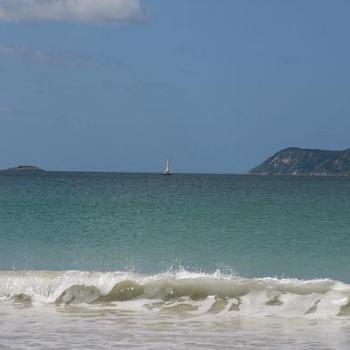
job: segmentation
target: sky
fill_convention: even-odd
[[[161,172],[168,157],[176,172],[227,173],[244,173],[278,150],[291,146],[328,149],[350,148],[350,44],[350,2],[346,0],[263,0],[0,0],[0,169],[22,164],[31,164],[52,170]]]

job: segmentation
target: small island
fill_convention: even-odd
[[[250,171],[249,174],[264,175],[307,175],[330,176],[350,176],[350,149],[339,151],[335,151],[315,149],[307,149],[292,147],[281,150]]]
[[[28,165],[18,165],[18,166],[4,170],[1,171],[8,172],[26,172],[24,173],[31,172],[44,172],[45,170],[40,168],[36,166]]]

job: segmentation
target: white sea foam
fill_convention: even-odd
[[[292,279],[262,278],[243,278],[231,275],[223,275],[218,271],[213,274],[197,273],[182,270],[152,275],[143,275],[130,272],[105,272],[65,271],[60,272],[50,271],[6,271],[0,272],[0,297],[3,302],[29,303],[33,305],[42,304],[89,304],[95,307],[111,306],[120,311],[131,310],[144,313],[152,313],[165,312],[190,316],[207,315],[219,315],[227,317],[243,316],[252,317],[268,316],[318,318],[339,318],[350,317],[350,285],[329,279],[302,280]]]

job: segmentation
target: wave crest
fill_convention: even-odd
[[[238,314],[244,316],[264,316],[268,315],[281,316],[330,317],[337,316],[350,317],[350,285],[329,279],[311,280],[264,278],[242,278],[217,274],[202,274],[190,273],[185,271],[147,276],[126,272],[111,272],[107,273],[74,271],[55,272],[51,271],[2,271],[0,275],[0,300],[5,302],[30,303],[34,305],[38,303],[75,304],[111,305],[117,309],[125,309],[130,310],[135,308],[140,312],[167,312],[185,314],[230,314]]]

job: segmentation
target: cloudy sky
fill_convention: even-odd
[[[295,146],[314,148],[341,149],[350,147],[350,48],[348,44],[350,31],[350,2],[343,0],[299,0],[289,1],[267,0],[5,0],[0,0],[0,168],[23,164],[34,164],[49,169],[119,171],[160,171],[166,158],[170,158],[177,172],[245,172],[266,157],[284,147]]]

